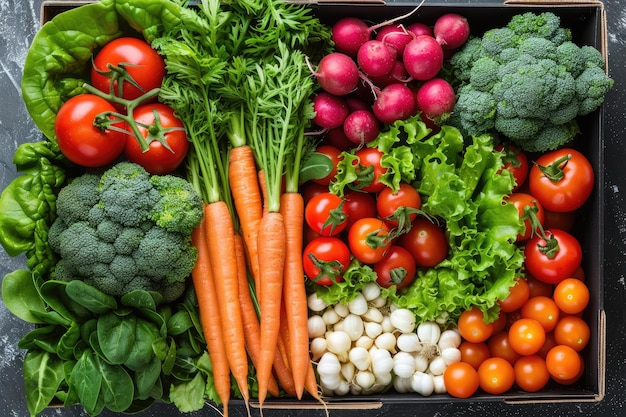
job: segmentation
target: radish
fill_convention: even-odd
[[[326,92],[320,92],[317,96],[312,99],[313,104],[313,108],[316,114],[313,120],[314,123],[325,129],[329,129],[341,126],[349,113],[349,109],[346,102],[342,97],[333,95]]]
[[[357,66],[352,58],[340,52],[334,52],[324,56],[319,62],[317,72],[312,71],[316,78],[321,88],[327,92],[334,95],[341,96],[348,94],[355,89],[359,79],[359,74]]]
[[[396,50],[381,41],[375,40],[369,40],[360,47],[357,54],[357,61],[359,66],[364,73],[371,77],[380,77],[389,73],[393,68],[397,55]]]
[[[386,25],[379,30],[376,35],[375,39],[381,41],[397,50],[398,55],[402,56],[401,55],[407,43],[411,41],[414,36],[409,32],[401,25]]]
[[[455,92],[450,83],[443,79],[439,78],[434,78],[427,81],[420,86],[415,95],[417,108],[429,119],[435,121],[435,123],[440,123],[446,120],[448,116],[455,106],[456,101]]]
[[[426,35],[419,35],[406,45],[403,55],[403,61],[407,71],[414,79],[424,81],[435,77],[442,67],[444,59],[444,55],[442,47],[433,37]]]
[[[356,110],[348,115],[344,122],[343,126],[344,132],[349,140],[355,144],[362,145],[372,141],[377,137],[380,131],[379,122],[373,113],[367,110]]]
[[[403,63],[400,59],[397,59],[391,71],[387,74],[381,77],[374,77],[370,79],[376,86],[380,87],[384,87],[390,84],[398,82],[403,82],[408,83],[411,79]]]
[[[448,13],[439,17],[435,23],[433,29],[434,36],[444,49],[454,49],[459,47],[465,43],[470,34],[470,29],[468,21],[464,16],[454,13]]]
[[[389,124],[399,120],[403,120],[414,114],[415,110],[416,104],[413,92],[409,87],[402,83],[393,83],[382,89],[378,94],[373,106],[373,110],[374,114],[381,122]]]
[[[342,126],[334,128],[327,130],[325,135],[323,138],[322,143],[326,145],[330,145],[335,147],[343,151],[349,150],[354,147],[354,143],[350,140],[349,140],[344,132],[343,125]]]
[[[371,106],[362,99],[358,97],[349,96],[351,97],[346,97],[346,101],[349,109],[351,113],[352,112],[358,110],[369,110]]]
[[[413,23],[407,27],[407,31],[411,33],[416,37],[416,36],[425,35],[433,36],[433,34],[432,30],[429,26],[424,23],[420,22],[415,22],[417,23]]]

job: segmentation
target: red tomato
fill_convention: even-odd
[[[334,194],[329,192],[323,192],[312,197],[305,207],[305,218],[306,222],[313,231],[324,236],[333,236],[339,234],[347,226],[347,215],[343,208],[343,202],[341,198]]]
[[[491,356],[491,353],[487,343],[483,342],[476,343],[465,340],[460,344],[459,349],[461,353],[461,361],[469,364],[477,370],[482,362]]]
[[[486,392],[492,394],[501,394],[509,390],[513,385],[515,381],[515,376],[513,367],[506,359],[495,357],[491,357],[484,361],[480,366],[478,370],[479,382],[480,387]]]
[[[325,193],[323,192],[328,192],[328,187],[321,185],[315,183],[311,181],[307,181],[306,183],[302,185],[300,190],[304,201],[305,205],[311,200],[311,198],[318,194]]]
[[[557,212],[570,212],[582,206],[592,193],[594,182],[594,171],[588,159],[580,152],[571,148],[563,148],[543,154],[532,167],[529,174],[529,187],[531,194],[535,196],[545,209]]]
[[[582,249],[580,244],[577,239],[567,232],[559,229],[544,230],[548,241],[539,236],[535,236],[528,240],[524,248],[525,262],[525,266],[529,273],[536,278],[547,283],[556,284],[566,278],[570,277],[577,269],[580,266],[582,258]]]
[[[104,45],[94,58],[91,73],[91,82],[93,86],[105,93],[111,93],[111,82],[115,95],[131,100],[139,97],[148,91],[160,87],[165,73],[165,65],[161,56],[147,43],[140,39],[129,37],[122,37],[113,40]],[[120,70],[111,70],[109,66],[125,69],[128,75],[120,77]],[[135,87],[129,78],[133,80],[140,88]]]
[[[381,161],[384,154],[376,148],[364,147],[355,152],[355,156],[359,157],[359,165],[357,169],[357,172],[360,178],[355,184],[359,186],[360,191],[375,193],[379,192],[387,186],[380,182],[380,178],[388,169],[381,167]]]
[[[456,362],[449,365],[445,370],[443,375],[444,379],[444,384],[449,395],[460,398],[468,398],[475,393],[479,386],[479,378],[477,370],[469,364],[464,362]]]
[[[388,187],[383,188],[379,193],[376,200],[377,211],[379,216],[387,221],[393,226],[399,226],[402,230],[406,230],[416,217],[421,206],[421,199],[417,190],[409,184],[400,182],[398,191],[394,193],[392,189]]]
[[[522,307],[530,297],[530,289],[528,284],[524,278],[515,278],[516,283],[510,288],[509,294],[506,298],[498,302],[502,311],[506,313],[507,312],[512,312]]]
[[[445,233],[442,228],[433,223],[425,217],[417,217],[414,221],[410,230],[399,238],[399,244],[409,250],[413,256],[417,265],[421,267],[432,267],[438,264],[446,258],[448,254],[448,242]]]
[[[133,117],[137,123],[139,131],[150,147],[144,152],[140,143],[135,136],[128,135],[124,151],[129,160],[142,166],[151,174],[160,175],[171,173],[183,162],[190,145],[185,132],[183,123],[174,115],[174,110],[164,104],[156,103],[141,106],[134,110]],[[126,130],[130,131],[130,127],[126,126]]]
[[[55,134],[60,150],[67,159],[79,165],[87,167],[100,167],[110,164],[120,156],[124,148],[126,137],[125,133],[109,129],[105,127],[101,128],[95,125],[99,123],[97,116],[103,113],[116,111],[112,104],[100,97],[90,94],[82,94],[71,98],[64,103],[57,114],[54,126]],[[105,116],[102,120],[105,124],[111,121]]]
[[[528,284],[530,292],[530,297],[534,297],[540,295],[551,297],[553,293],[554,285],[541,281],[526,273],[526,280]]]
[[[518,189],[526,182],[529,171],[529,165],[527,156],[521,149],[511,144],[500,144],[495,147],[495,151],[503,151],[503,162],[504,168],[510,171],[515,179],[516,182],[513,191]]]
[[[531,297],[524,305],[521,310],[521,314],[522,318],[526,318],[533,319],[539,322],[545,330],[547,332],[551,332],[559,321],[560,313],[558,307],[552,298],[544,296],[537,296],[535,297]]]
[[[550,375],[543,357],[536,355],[529,355],[519,358],[514,365],[515,379],[516,384],[525,391],[530,392],[536,392],[542,389],[547,384],[550,379]]]
[[[576,278],[567,278],[561,282],[554,288],[553,298],[560,310],[567,314],[576,314],[582,312],[588,304],[590,297],[589,290],[584,282]]]
[[[544,344],[546,339],[545,334],[546,332],[540,323],[534,319],[522,318],[511,324],[508,333],[508,339],[512,349],[520,355],[529,355],[536,354]]]
[[[374,264],[379,261],[384,257],[392,243],[389,237],[389,228],[382,219],[374,218],[363,218],[356,221],[348,231],[348,243],[350,250],[354,257],[363,263],[368,264]]]
[[[590,329],[587,323],[581,318],[574,316],[565,316],[559,320],[554,330],[555,343],[562,345],[566,345],[574,349],[575,351],[579,352],[588,344],[590,337]]]
[[[409,285],[414,281],[416,274],[416,267],[415,262],[410,252],[400,246],[392,245],[382,259],[374,264],[373,268],[377,275],[377,283],[384,288],[388,288],[395,285],[397,289],[402,289]]]
[[[551,349],[546,356],[546,364],[549,372],[553,378],[560,380],[569,380],[578,376],[582,366],[582,361],[578,353],[571,347],[564,345],[557,345]]]
[[[305,274],[311,281],[323,286],[329,286],[336,282],[343,282],[343,273],[350,263],[350,253],[348,248],[343,241],[335,237],[321,236],[312,240],[305,248],[303,252],[303,266]]]
[[[460,333],[463,339],[476,343],[483,342],[487,340],[493,333],[493,323],[486,323],[484,320],[484,316],[481,310],[476,307],[472,307],[471,309],[463,311],[459,317],[457,324]]]
[[[521,356],[518,352],[514,350],[509,341],[508,332],[502,331],[492,335],[488,340],[487,345],[488,345],[491,357],[497,357],[502,358],[508,361],[509,363],[514,364]]]
[[[515,206],[518,210],[518,214],[524,225],[524,231],[517,236],[517,241],[524,241],[530,238],[532,234],[537,234],[537,231],[542,224],[543,226],[545,220],[543,208],[536,198],[529,194],[518,192],[516,192],[507,197],[507,201]]]
[[[337,173],[337,166],[338,162],[342,159],[341,154],[341,150],[333,146],[327,145],[321,145],[314,151],[320,154],[327,156],[329,158],[332,165],[332,169],[330,171],[325,177],[321,178],[312,179],[313,182],[322,185],[327,186],[335,177]]]
[[[373,194],[356,191],[347,191],[344,196],[344,204],[343,208],[346,213],[348,218],[347,221],[346,229],[349,229],[359,219],[368,217],[371,218],[376,217],[376,202]]]
[[[498,318],[492,322],[493,326],[493,334],[495,334],[505,329],[507,326],[509,318],[507,313],[502,311],[500,311],[498,315]]]

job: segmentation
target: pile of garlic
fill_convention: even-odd
[[[371,283],[353,300],[347,304],[328,305],[313,293],[308,297],[309,317],[308,326],[312,359],[317,365],[317,372],[324,395],[330,396],[375,394],[392,385],[398,393],[414,392],[424,396],[446,392],[443,374],[448,365],[461,360],[461,354],[458,348],[461,342],[460,333],[455,329],[442,330],[437,322],[425,322],[417,325],[415,316],[410,310],[387,304],[377,284]]]

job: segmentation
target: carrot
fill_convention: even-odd
[[[263,202],[257,175],[257,170],[252,149],[247,145],[241,145],[231,149],[229,153],[228,175],[231,193],[239,221],[246,252],[252,274],[256,283],[258,283],[259,269],[258,263],[257,242],[258,229],[263,210]]]
[[[201,322],[208,352],[212,362],[214,383],[215,387],[224,409],[224,416],[227,416],[231,390],[230,383],[230,371],[224,343],[220,313],[210,260],[206,235],[204,231],[205,221],[203,218],[200,226],[192,231],[191,239],[198,252],[197,260],[191,275],[196,294]]]
[[[303,393],[308,365],[310,361],[309,350],[308,316],[302,259],[303,245],[304,201],[302,195],[296,192],[289,192],[281,195],[280,211],[283,215],[285,223],[286,247],[286,258],[284,272],[284,278],[283,295],[289,333],[289,350],[290,364],[294,377],[294,381],[299,400]]]
[[[282,297],[283,277],[283,271],[285,259],[285,229],[283,217],[277,210],[265,214],[261,220],[258,237],[259,245],[260,288],[258,290],[260,302],[261,348],[259,365],[257,369],[257,374],[259,389],[259,403],[262,404],[267,394],[268,383],[275,355],[280,326],[280,309]]]
[[[324,403],[321,397],[320,393],[320,389],[318,385],[312,361],[310,360],[308,361],[307,370],[305,384],[306,389],[312,397],[323,403]]]
[[[262,196],[263,206],[263,214],[266,214],[268,211],[268,197],[267,184],[266,180],[265,171],[262,169],[260,169],[257,174],[261,192]]]
[[[246,403],[249,397],[247,378],[248,370],[248,361],[245,349],[245,339],[239,299],[237,261],[235,253],[234,230],[231,216],[227,204],[221,200],[206,205],[204,210],[206,221],[205,226],[209,251],[210,261],[215,279],[219,309],[223,322],[223,330],[224,342],[227,347],[226,351],[231,370]]]
[[[258,365],[260,350],[260,327],[257,314],[250,293],[248,282],[244,250],[244,246],[241,235],[235,233],[235,247],[239,279],[238,278],[239,300],[241,307],[242,317],[244,329],[244,334],[246,345],[246,349],[254,366]],[[271,376],[268,385],[268,392],[277,398],[280,395],[278,386],[274,378]]]

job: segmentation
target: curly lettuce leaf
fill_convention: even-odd
[[[328,287],[316,285],[312,281],[308,281],[309,285],[309,289],[315,291],[318,297],[324,301],[329,305],[338,304],[346,304],[353,299],[357,294],[361,293],[362,289],[370,282],[375,282],[377,277],[371,266],[362,264],[358,260],[353,259],[343,275],[344,282],[337,282]]]

